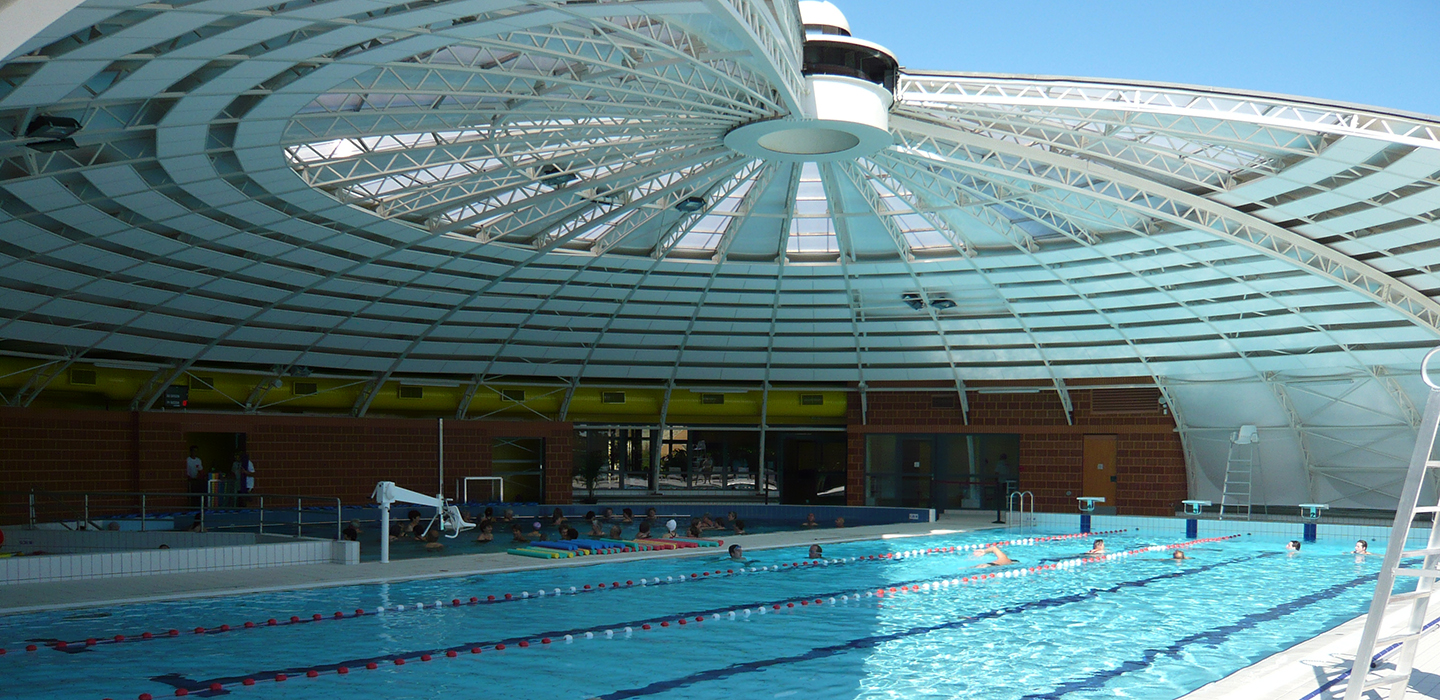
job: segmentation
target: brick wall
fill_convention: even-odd
[[[1188,495],[1183,449],[1172,417],[1156,408],[1115,415],[1102,414],[1092,410],[1092,390],[1072,388],[1073,425],[1068,422],[1059,395],[1052,391],[1033,393],[968,393],[969,424],[965,420],[955,391],[870,391],[866,398],[868,408],[863,425],[858,394],[852,394],[849,402],[847,498],[850,505],[864,505],[864,435],[872,433],[1003,433],[1020,435],[1019,488],[1035,493],[1037,510],[1056,512],[1075,511],[1075,497],[1081,491],[1084,435],[1117,435],[1117,512],[1128,515],[1170,515]],[[935,402],[953,401],[954,407],[936,407]]]
[[[16,511],[28,490],[186,492],[184,463],[187,451],[186,432],[245,433],[247,449],[256,466],[256,492],[334,496],[349,504],[367,503],[376,481],[391,480],[416,490],[429,490],[437,479],[437,422],[432,419],[402,419],[293,416],[256,416],[186,413],[131,413],[0,408],[0,495],[2,522],[14,522],[24,514]],[[536,437],[546,439],[546,503],[569,503],[574,427],[569,423],[493,421],[446,421],[445,430],[447,487],[458,477],[490,474],[490,447],[496,437]],[[186,499],[150,501],[158,508],[181,507]]]

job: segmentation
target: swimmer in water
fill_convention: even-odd
[[[992,561],[979,564],[976,568],[987,567],[997,567],[1006,566],[1017,563],[1006,555],[1006,554],[996,546],[992,545],[976,552],[974,556],[982,556],[986,554],[992,554],[996,558]]]
[[[814,544],[810,546],[807,556],[807,558],[814,559],[819,559],[823,558],[823,551],[821,545],[817,544]]]
[[[1105,543],[1104,539],[1096,539],[1091,550],[1081,555],[1082,556],[1093,556],[1104,555],[1106,552]]]
[[[1382,556],[1377,553],[1370,552],[1368,548],[1368,541],[1362,539],[1357,541],[1352,553],[1361,556]]]
[[[1181,561],[1189,559],[1185,552],[1181,550],[1176,550],[1172,555],[1171,559],[1174,561]]]
[[[1291,555],[1297,554],[1301,548],[1301,542],[1296,540],[1292,540],[1286,543],[1286,552]]]
[[[732,544],[728,549],[730,559],[737,561],[745,561],[742,546],[737,544]]]

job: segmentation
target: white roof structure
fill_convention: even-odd
[[[192,366],[309,368],[374,377],[517,378],[658,385],[692,382],[847,384],[1029,380],[1064,393],[1067,380],[1116,377],[1158,383],[1186,433],[1198,497],[1215,497],[1228,433],[1244,422],[1262,425],[1268,500],[1370,506],[1393,502],[1418,419],[1419,359],[1440,337],[1440,120],[1381,109],[1199,87],[1052,77],[901,71],[887,118],[892,143],[865,155],[824,162],[754,157],[725,146],[725,135],[744,124],[814,118],[799,5],[789,0],[172,0],[68,0],[3,8],[0,120],[8,134],[0,154],[0,352],[74,359],[141,358],[173,363],[173,378]],[[29,135],[42,117],[78,120],[72,144]]]

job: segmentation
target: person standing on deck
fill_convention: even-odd
[[[197,446],[190,446],[189,455],[186,461],[187,491],[192,494],[202,494],[206,491],[206,483],[203,477],[204,468],[202,459],[198,455],[198,450]],[[197,495],[192,499],[197,507],[202,505],[204,496]]]

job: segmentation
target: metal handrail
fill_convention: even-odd
[[[216,498],[217,494],[199,493],[106,491],[92,492],[51,491],[32,488],[28,493],[29,499],[29,524],[33,529],[37,524],[37,496],[79,497],[83,503],[82,521],[90,527],[90,497],[140,497],[140,530],[145,531],[148,512],[147,500],[151,497],[188,498],[200,497],[199,518],[201,528],[205,530],[205,515],[208,510],[216,510],[207,506],[211,498]],[[301,537],[303,529],[303,502],[307,500],[333,502],[335,509],[336,540],[343,539],[343,505],[340,497],[290,494],[266,494],[247,492],[237,496],[258,498],[259,522],[259,533],[264,535],[265,523],[265,498],[295,499],[295,538]]]
[[[1027,490],[1013,492],[1007,496],[1007,513],[1017,513],[1016,507],[1018,498],[1018,505],[1019,525],[1024,528],[1025,522],[1025,507],[1026,497],[1029,497],[1030,507],[1029,511],[1033,522],[1035,511],[1035,498],[1033,492]]]

